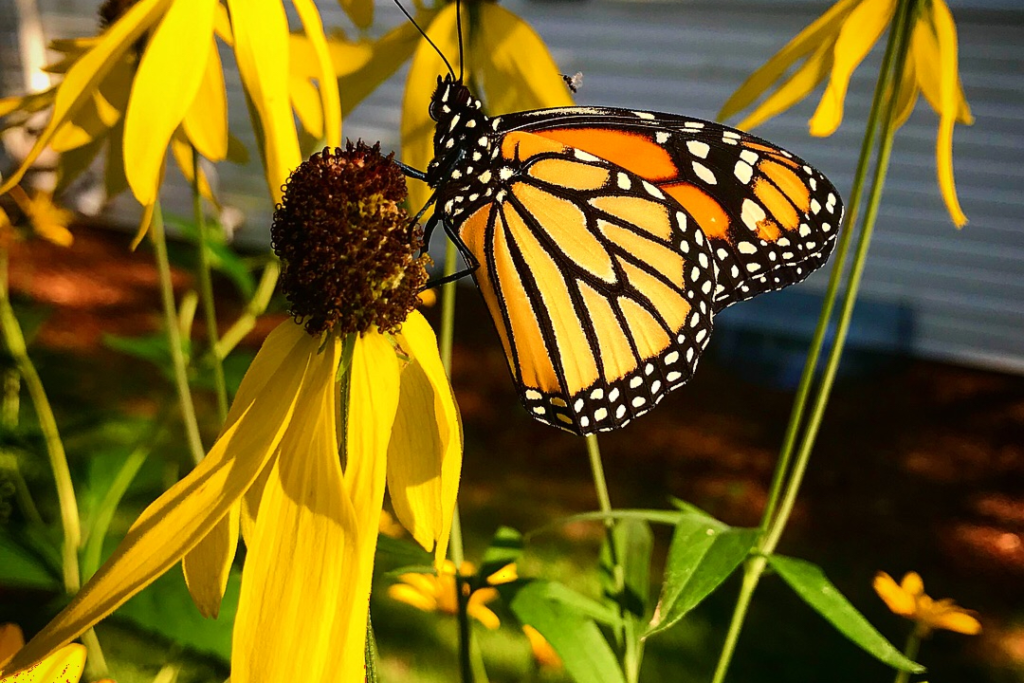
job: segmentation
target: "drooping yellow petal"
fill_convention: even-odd
[[[0,683],[78,683],[84,670],[86,657],[86,649],[83,645],[75,643],[67,645],[43,660],[18,673],[12,675],[0,677]]]
[[[191,141],[186,138],[183,130],[180,126],[174,133],[170,141],[170,149],[177,165],[187,183],[191,186],[195,176]],[[199,169],[199,191],[202,197],[206,199],[219,208],[220,204],[211,187],[207,175],[200,164]]]
[[[481,3],[478,7],[480,15],[479,31],[472,36],[470,68],[480,81],[488,114],[494,116],[516,111],[573,105],[573,101],[562,77],[544,42],[526,22],[500,5],[492,3]]]
[[[422,38],[415,25],[410,22],[403,22],[376,41],[349,42],[337,37],[330,39],[329,44],[335,71],[338,75],[342,110],[345,115],[351,113],[359,103],[389,77],[410,58]],[[418,12],[415,17],[417,25],[428,26],[436,14],[436,10]]]
[[[523,625],[522,629],[530,644],[532,653],[535,659],[540,666],[544,666],[556,669],[563,668],[563,663],[560,657],[544,637],[534,627],[527,625]]]
[[[144,205],[152,203],[157,197],[160,175],[169,142],[199,91],[206,68],[217,0],[175,0],[150,39],[138,67],[126,113],[124,147],[127,180],[137,200]],[[200,49],[182,49],[190,45]]]
[[[279,0],[228,0],[235,40],[234,50],[242,82],[248,94],[259,120],[253,124],[260,130],[261,150],[269,189],[275,205],[282,200],[282,188],[291,172],[301,161],[297,134],[294,124],[288,89],[289,60],[288,55],[288,24],[283,6]]]
[[[127,105],[135,71],[134,65],[126,59],[120,59],[111,69],[108,75],[100,84],[91,101],[84,104],[54,135],[50,147],[59,153],[82,146],[108,133],[112,126],[122,119]]]
[[[386,463],[388,443],[398,404],[400,371],[397,357],[388,339],[374,330],[356,338],[349,370],[349,391],[345,454],[344,489],[353,505],[359,533],[354,562],[348,562],[336,578],[345,589],[339,611],[349,619],[348,623],[336,622],[332,641],[339,646],[335,650],[337,681],[357,683],[362,681],[367,614],[378,523],[386,480]]]
[[[170,568],[212,530],[255,479],[276,450],[291,419],[299,391],[310,381],[307,370],[310,360],[308,337],[291,319],[275,328],[249,368],[229,413],[224,431],[199,465],[146,508],[109,559],[73,599],[70,604],[26,645],[8,666],[15,670],[41,659],[86,630]],[[269,382],[274,391],[261,391]]]
[[[388,588],[387,592],[390,597],[395,600],[409,605],[420,610],[429,612],[437,610],[437,600],[431,595],[423,592],[407,584],[394,584]]]
[[[18,169],[6,177],[0,188],[0,194],[4,194],[17,184],[41,153],[49,144],[53,135],[93,94],[95,89],[121,56],[164,12],[172,0],[141,0],[136,4],[130,7],[123,17],[105,32],[100,42],[71,68],[58,88],[50,121],[40,135]]]
[[[317,67],[318,90],[321,98],[323,118],[325,122],[324,137],[327,146],[336,147],[341,145],[342,114],[339,97],[337,78],[333,68],[319,11],[312,0],[292,0],[313,50]]]
[[[424,317],[414,310],[405,322],[398,337],[400,345],[412,359],[402,372],[400,400],[388,453],[388,487],[396,514],[403,525],[424,548],[435,551],[438,563],[444,559],[461,474],[462,442],[461,424],[450,383],[440,358],[435,335]]]
[[[894,614],[909,617],[914,614],[916,607],[914,597],[897,584],[891,576],[884,572],[879,572],[874,579],[873,586],[876,592]]]
[[[317,140],[321,139],[324,134],[324,122],[321,98],[316,86],[302,74],[293,73],[289,77],[289,91],[292,105],[304,130],[312,137]]]
[[[354,24],[361,29],[366,29],[370,27],[373,21],[373,15],[374,5],[373,0],[339,0],[339,3]]]
[[[498,597],[497,589],[492,588],[482,588],[473,592],[468,601],[467,608],[467,613],[478,621],[490,630],[494,630],[500,627],[500,621],[493,611],[486,607],[486,603],[493,601]]]
[[[417,45],[408,74],[403,98],[401,127],[402,159],[404,163],[417,170],[425,171],[428,163],[433,157],[433,139],[434,121],[429,117],[428,109],[432,95],[436,87],[438,75],[447,73],[448,69],[439,55],[424,39]],[[430,38],[443,54],[458,56],[458,42],[456,28],[456,4],[448,4],[435,17],[426,30]],[[428,199],[430,191],[426,183],[416,180],[408,179],[408,204],[412,212],[419,211]]]
[[[228,125],[227,96],[222,65],[215,39],[211,38],[209,52],[200,86],[182,121],[182,125],[188,137],[202,156],[214,163],[225,159],[228,147]]]
[[[980,621],[970,614],[958,608],[954,609],[936,616],[931,620],[929,625],[933,628],[948,630],[969,635],[975,635],[981,631],[982,627]]]
[[[344,490],[336,437],[336,371],[341,355],[341,341],[332,335],[319,355],[313,346],[310,378],[266,485],[257,520],[255,536],[247,554],[233,636],[232,659],[232,682],[243,683],[296,680],[310,683],[357,682],[356,678],[337,677],[337,670],[346,666],[339,658],[344,642],[337,637],[353,630],[365,633],[366,609],[353,616],[343,609],[344,596],[356,588],[343,580],[347,568],[356,561],[359,530],[354,509]],[[356,663],[362,673],[362,656]]]
[[[835,44],[833,69],[829,83],[810,122],[810,134],[816,136],[829,136],[841,125],[846,91],[853,72],[875,44],[891,21],[896,5],[895,0],[862,0],[851,12],[843,24]]]
[[[913,37],[916,66],[920,76],[922,91],[940,117],[936,147],[937,176],[940,189],[953,222],[959,228],[967,223],[967,218],[961,207],[956,193],[953,168],[952,151],[953,130],[962,108],[966,103],[959,84],[957,35],[954,20],[944,0],[933,0],[930,4],[931,11],[924,14],[918,23]],[[971,117],[968,109],[966,116]]]
[[[755,101],[798,60],[813,51],[819,50],[823,45],[831,45],[845,20],[859,0],[841,0],[804,29],[777,53],[758,69],[733,93],[723,106],[717,118],[724,121],[747,107]]]
[[[217,618],[237,546],[239,527],[240,502],[236,502],[211,531],[191,550],[183,557],[183,570],[186,584],[194,602],[202,615],[208,618]]]
[[[810,58],[752,112],[736,125],[740,129],[749,130],[789,108],[809,94],[829,74],[833,64],[833,46],[827,42],[823,42]]]
[[[908,54],[900,81],[897,101],[895,106],[894,125],[897,129],[902,126],[913,112],[918,98],[919,91],[916,74],[915,61],[912,55]]]

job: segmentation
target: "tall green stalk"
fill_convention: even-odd
[[[712,683],[724,682],[754,591],[767,565],[767,558],[775,550],[791,514],[828,401],[847,336],[882,192],[894,135],[893,115],[898,93],[899,80],[907,54],[909,29],[916,0],[900,0],[894,18],[874,95],[856,172],[846,225],[855,225],[878,130],[882,133],[877,152],[870,195],[841,308],[834,338],[799,449],[795,449],[825,337],[838,295],[847,253],[855,231],[847,228],[841,236],[822,309],[800,383],[760,526],[761,532],[753,554],[745,565],[741,587]]]
[[[154,208],[150,229],[150,234],[154,249],[159,276],[165,328],[172,361],[175,383],[189,450],[195,464],[199,463],[206,453],[201,441],[195,410],[188,381],[186,363],[182,348],[182,341],[179,329],[161,207],[159,201]]]
[[[192,193],[194,214],[198,236],[198,255],[199,259],[198,278],[209,347],[216,351],[219,341],[218,324],[213,293],[211,269],[209,261],[209,256],[207,227],[203,210],[200,188],[200,155],[194,147],[192,151],[193,169]],[[223,424],[226,420],[228,409],[228,399],[222,357],[215,352],[211,359],[218,410],[219,423]]]

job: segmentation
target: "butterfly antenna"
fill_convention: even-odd
[[[416,28],[423,37],[441,58],[449,72],[454,78],[454,71],[446,57],[413,18],[399,0],[394,0],[395,3],[402,12]],[[461,32],[460,34],[460,75],[461,73]]]
[[[456,0],[457,14],[457,27],[460,71],[458,81],[461,83],[463,79],[464,67],[464,52],[461,13],[461,0]]]

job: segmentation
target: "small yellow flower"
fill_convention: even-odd
[[[75,643],[67,645],[25,670],[10,676],[0,676],[0,683],[78,683],[83,673],[86,657],[86,648],[80,644]],[[0,669],[25,645],[21,629],[16,624],[0,624]]]
[[[445,554],[461,468],[461,428],[454,399],[429,323],[414,309],[426,275],[422,258],[415,256],[423,237],[400,206],[406,192],[400,169],[376,147],[351,146],[313,156],[292,174],[272,226],[275,247],[284,264],[281,280],[298,321],[284,321],[268,336],[241,383],[218,441],[195,469],[156,500],[141,515],[111,557],[63,610],[6,666],[13,672],[39,661],[107,615],[181,560],[191,597],[205,616],[217,616],[241,530],[247,549],[233,634],[231,680],[235,683],[295,680],[310,683],[363,683],[367,614],[379,520],[386,484],[398,518],[418,542],[440,559]],[[348,416],[340,449],[338,415]]]
[[[916,622],[919,634],[922,638],[935,629],[943,629],[971,635],[981,632],[981,624],[971,611],[957,606],[952,599],[934,600],[924,592],[923,581],[916,572],[907,572],[899,585],[886,572],[879,572],[874,579],[873,587],[892,612]]]
[[[842,122],[846,92],[853,73],[891,23],[897,6],[897,0],[840,0],[824,14],[807,27],[744,82],[725,104],[719,114],[720,119],[729,118],[751,105],[774,86],[774,90],[737,125],[747,130],[784,111],[811,93],[822,82],[828,78],[828,84],[810,121],[810,134],[817,136],[830,136]],[[970,125],[974,121],[959,79],[957,37],[955,23],[945,0],[917,0],[912,4],[910,19],[913,23],[907,60],[903,68],[896,112],[896,126],[903,125],[913,109],[920,91],[939,116],[936,152],[938,183],[952,220],[960,228],[967,222],[956,195],[952,162],[952,137],[955,122]],[[790,67],[802,60],[802,64],[780,83]]]
[[[561,658],[548,642],[536,629],[529,625],[524,625],[522,629],[530,644],[532,653],[535,660],[540,667],[545,667],[553,669],[560,669],[564,666]]]
[[[437,575],[418,573],[407,573],[398,577],[400,582],[389,587],[388,594],[391,598],[410,605],[424,611],[434,611],[455,616],[458,612],[458,605],[456,573],[454,562],[446,559],[439,569]],[[502,568],[487,578],[488,586],[479,588],[470,594],[467,603],[467,613],[489,629],[493,630],[501,626],[498,617],[486,605],[498,597],[498,592],[492,586],[516,580],[515,563]],[[469,577],[475,574],[476,568],[470,561],[462,562],[459,574],[463,577]]]
[[[69,247],[73,242],[73,237],[68,228],[74,216],[73,212],[61,207],[54,202],[51,194],[37,190],[31,198],[20,186],[15,186],[11,189],[10,194],[24,214],[29,224],[36,235],[59,246]],[[0,224],[9,223],[8,217],[4,213],[0,218]]]

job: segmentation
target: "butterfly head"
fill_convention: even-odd
[[[458,163],[466,154],[489,152],[487,117],[481,112],[482,102],[471,95],[469,88],[450,74],[438,79],[438,84],[429,104],[429,114],[436,123],[434,138],[434,158],[427,168],[427,182],[435,187]]]

